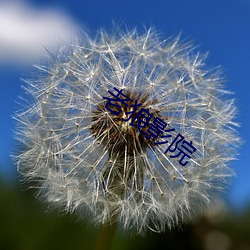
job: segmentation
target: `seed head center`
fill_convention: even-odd
[[[149,94],[145,92],[145,94],[128,91],[124,91],[125,97],[123,95],[121,99],[130,99],[125,101],[112,101],[111,103],[107,101],[102,101],[98,104],[96,109],[93,113],[91,132],[99,142],[113,154],[117,154],[123,156],[125,147],[130,149],[129,152],[134,155],[146,150],[147,147],[153,147],[154,143],[150,138],[148,141],[145,137],[149,128],[149,123],[145,123],[142,127],[141,123],[145,122],[145,118],[141,113],[141,109],[148,111],[152,116],[152,120],[161,115],[160,112],[152,108],[157,101],[156,99],[150,99]],[[107,112],[107,108],[111,110],[107,115],[103,114]]]

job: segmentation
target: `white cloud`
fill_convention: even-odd
[[[62,42],[70,42],[76,31],[76,25],[63,13],[56,9],[44,10],[40,10],[33,7],[33,8],[21,2],[8,3],[0,3],[0,64],[8,62],[12,62],[25,63],[37,60],[40,57],[45,54],[45,47],[52,51]]]

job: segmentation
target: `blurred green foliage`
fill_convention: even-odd
[[[46,207],[34,198],[34,191],[27,189],[24,184],[18,183],[10,185],[0,181],[0,250],[38,250],[63,249],[61,250],[83,249],[90,250],[94,248],[97,233],[97,229],[76,219],[73,215],[60,215],[56,212],[46,211]],[[123,233],[118,230],[114,238],[112,246],[112,250],[135,250],[168,249],[175,250],[179,249],[206,250],[250,250],[250,209],[246,209],[245,213],[239,214],[228,213],[215,217],[203,217],[198,219],[195,223],[187,225],[159,234],[148,231],[144,236],[140,236]]]

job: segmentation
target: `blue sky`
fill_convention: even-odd
[[[11,117],[18,107],[17,102],[18,96],[22,95],[21,78],[29,75],[29,72],[34,71],[31,66],[46,54],[43,45],[47,46],[53,50],[58,42],[55,37],[59,37],[63,40],[69,41],[79,26],[94,35],[96,30],[101,27],[110,28],[113,20],[116,24],[127,25],[130,29],[136,26],[140,28],[153,26],[167,37],[181,33],[182,38],[193,41],[201,52],[209,52],[207,63],[210,67],[222,65],[226,79],[225,88],[234,92],[239,112],[237,120],[241,125],[239,132],[244,143],[239,150],[238,160],[233,162],[232,166],[237,174],[236,178],[232,179],[232,185],[226,197],[234,207],[241,208],[250,203],[250,168],[249,164],[250,148],[250,133],[248,127],[250,123],[249,107],[250,101],[250,0],[129,0],[123,1],[115,0],[67,1],[31,0],[29,1],[8,1],[9,4],[4,4],[4,0],[0,2],[0,82],[1,86],[0,99],[1,128],[0,133],[1,142],[0,147],[0,173],[5,179],[12,180],[16,179],[14,167],[11,167],[10,153],[15,149],[15,143],[13,137],[13,131],[15,127],[15,122]]]

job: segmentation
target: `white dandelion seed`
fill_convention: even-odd
[[[191,44],[182,44],[178,38],[161,41],[158,34],[150,28],[143,35],[134,30],[130,32],[110,34],[101,30],[95,40],[85,35],[81,41],[61,51],[57,58],[53,58],[49,66],[37,66],[41,72],[38,79],[27,81],[26,91],[33,97],[32,102],[15,116],[19,123],[18,138],[25,149],[16,157],[18,169],[23,176],[29,180],[36,180],[38,192],[42,199],[68,212],[75,212],[92,217],[95,223],[106,223],[116,219],[123,229],[135,228],[139,233],[148,228],[162,232],[166,225],[170,227],[187,220],[200,213],[214,201],[214,192],[223,190],[228,179],[233,173],[227,165],[235,156],[235,147],[240,141],[234,127],[238,125],[233,120],[236,110],[228,92],[223,90],[222,80],[217,70],[206,70],[204,63],[204,57],[195,52]],[[141,107],[152,115],[152,121],[158,117],[167,124],[166,129],[174,128],[167,142],[163,135],[146,139],[145,134],[149,130],[150,122],[140,132],[138,127],[129,125],[131,121],[125,121],[130,115],[136,100],[142,105],[137,108],[131,119],[137,116]],[[186,165],[180,164],[180,158],[172,157],[178,153],[165,152],[178,135],[182,135],[188,143],[192,142],[196,150],[182,161],[189,161]],[[122,90],[125,98],[131,98],[127,103],[115,101],[108,107],[106,97],[113,98],[108,91],[115,93],[115,89]],[[113,114],[107,107],[120,114]]]

